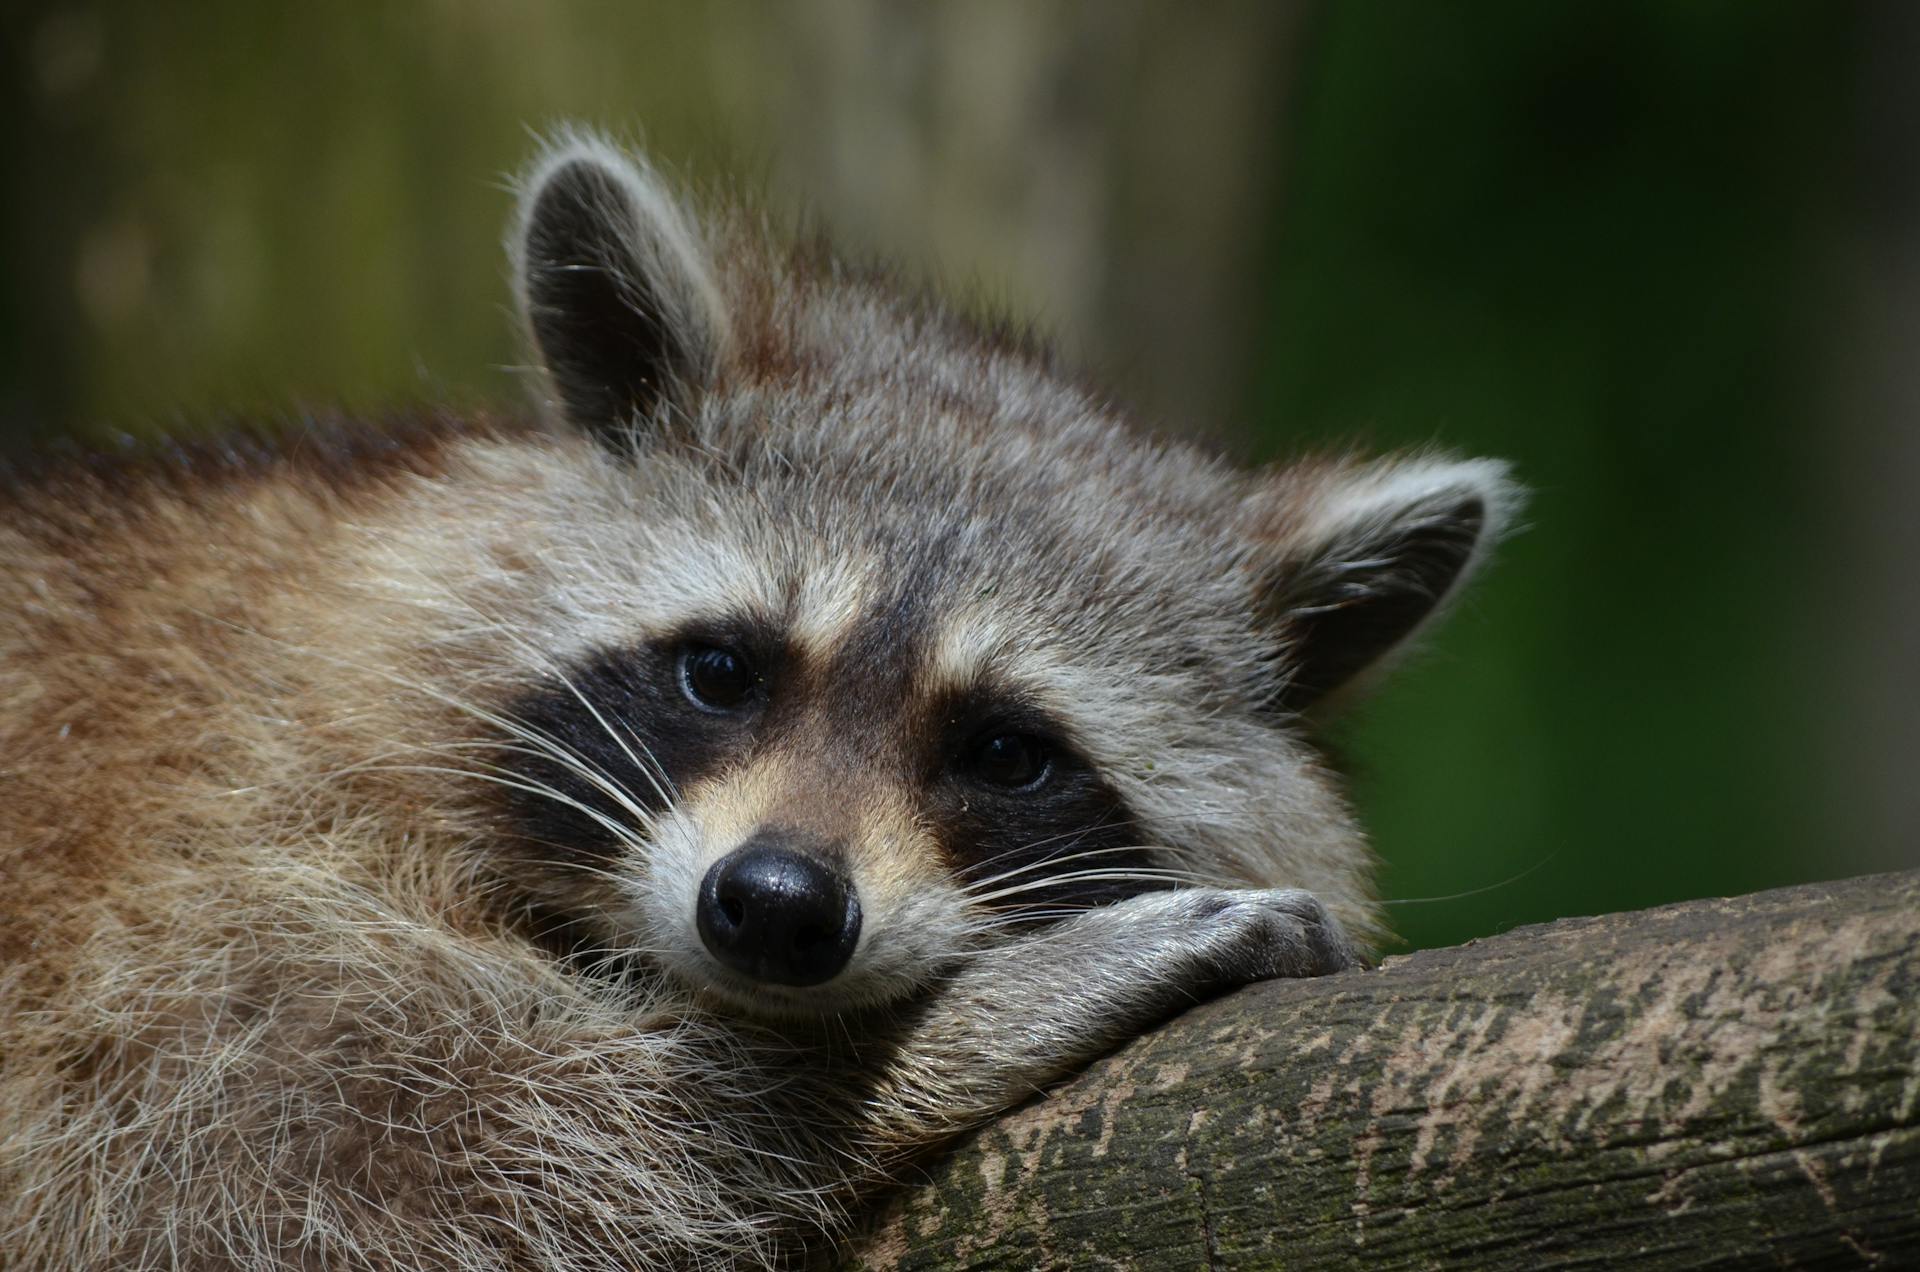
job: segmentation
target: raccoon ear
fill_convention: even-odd
[[[1280,471],[1248,500],[1256,537],[1264,546],[1256,602],[1260,616],[1278,638],[1286,679],[1276,706],[1296,714],[1341,697],[1370,678],[1456,595],[1507,527],[1522,497],[1501,461],[1414,458],[1359,465],[1308,466]]]
[[[713,375],[725,341],[726,315],[697,236],[669,190],[646,167],[597,138],[570,136],[543,154],[523,182],[511,247],[519,305],[563,416],[621,449],[629,449],[651,422],[664,418],[663,408],[686,407],[688,396]]]

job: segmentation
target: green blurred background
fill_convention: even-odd
[[[1023,3],[502,3],[26,3],[2,13],[7,194],[0,243],[0,437],[13,449],[56,435],[201,429],[244,412],[283,416],[305,404],[520,400],[498,238],[530,129],[579,118],[640,138],[678,174],[826,222],[853,251],[907,259],[962,294],[1034,314],[1148,419],[1263,461],[1319,444],[1425,442],[1510,457],[1536,493],[1523,530],[1435,642],[1336,738],[1383,854],[1396,923],[1413,944],[1447,943],[1541,919],[1919,864],[1920,597],[1908,551],[1920,538],[1920,90],[1920,5],[1883,3],[1653,2]]]

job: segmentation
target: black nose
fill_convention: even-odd
[[[847,966],[859,934],[861,914],[856,892],[836,872],[812,856],[787,847],[779,840],[757,837],[716,863],[703,879],[697,907],[697,925],[704,944],[725,966],[761,981],[790,986],[808,986],[828,981]]]

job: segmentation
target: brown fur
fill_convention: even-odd
[[[1496,468],[1424,459],[1248,478],[1183,447],[1140,443],[1028,344],[843,272],[819,251],[787,252],[726,213],[689,232],[662,193],[594,141],[556,152],[603,165],[635,250],[629,293],[665,365],[630,420],[500,419],[306,422],[278,434],[16,474],[0,496],[0,1259],[8,1268],[545,1268],[765,1266],[831,1241],[856,1203],[915,1155],[1201,993],[1261,976],[1335,971],[1351,958],[1341,927],[1376,931],[1365,846],[1305,738],[1289,685],[1323,618],[1408,592],[1377,567],[1382,543],[1457,553],[1462,574],[1496,534],[1507,490]],[[614,665],[684,622],[739,618],[778,635],[781,681],[755,734],[630,815],[591,867],[512,826],[498,760],[532,744],[513,724],[531,688],[562,704],[596,657]],[[853,967],[817,990],[750,985],[704,958],[684,899],[710,864],[768,825],[821,842],[858,887],[867,922]],[[979,812],[944,773],[952,720],[982,697],[1043,717],[1088,768],[1085,789],[1129,869],[1078,875],[1057,847],[1008,886],[969,854]],[[1067,889],[1068,907],[1019,912],[1033,878]],[[1415,577],[1432,609],[1457,575]]]

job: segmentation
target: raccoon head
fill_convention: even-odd
[[[1305,737],[1312,717],[1365,679],[1440,609],[1485,557],[1516,501],[1502,464],[1435,457],[1323,461],[1245,475],[1187,446],[1142,440],[1027,345],[808,252],[773,248],[745,217],[692,218],[646,167],[597,141],[572,137],[548,152],[525,184],[512,248],[523,315],[538,350],[555,441],[587,494],[548,535],[568,546],[554,579],[540,682],[508,703],[509,835],[541,883],[532,889],[587,948],[622,951],[735,1008],[770,1015],[836,1011],[902,1000],[997,933],[1153,888],[1193,884],[1309,887],[1361,936],[1377,933],[1365,843]]]

